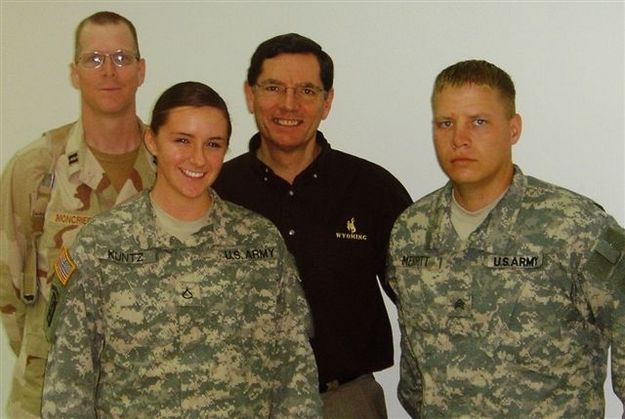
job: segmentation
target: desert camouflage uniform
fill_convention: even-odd
[[[49,315],[51,334],[55,340],[49,358],[45,381],[42,413],[44,417],[87,417],[152,418],[157,417],[218,418],[304,418],[320,416],[321,403],[319,398],[316,366],[308,340],[311,326],[307,304],[302,292],[294,263],[277,230],[270,222],[258,215],[221,199],[215,193],[209,224],[182,242],[164,232],[157,226],[148,193],[144,192],[139,197],[92,221],[82,230],[68,255],[58,261]]]
[[[49,346],[44,336],[43,327],[49,293],[51,268],[62,246],[69,246],[78,230],[90,217],[127,199],[154,182],[154,168],[150,154],[142,146],[134,167],[135,171],[118,194],[83,140],[82,125],[80,121],[52,131],[17,153],[8,163],[3,172],[1,182],[0,249],[0,310],[11,348],[17,357],[8,409],[10,416],[17,418],[39,417],[44,368]],[[32,241],[31,207],[36,204],[37,191],[42,178],[51,171],[53,161],[50,135],[57,141],[63,141],[67,145],[59,147],[60,154],[54,169],[55,179],[36,255]]]
[[[603,384],[605,379],[608,347],[612,344],[612,379],[615,392],[621,400],[625,400],[625,296],[625,233],[615,220],[588,199],[566,190],[524,175],[515,166],[515,175],[509,191],[479,227],[463,242],[458,238],[450,219],[451,184],[416,202],[397,219],[391,236],[388,279],[398,296],[398,313],[402,333],[399,396],[401,403],[413,417],[530,417],[603,418]]]

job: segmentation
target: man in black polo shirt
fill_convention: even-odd
[[[384,279],[385,259],[390,230],[396,218],[411,202],[410,196],[398,180],[382,167],[331,148],[325,137],[317,128],[329,113],[334,95],[332,60],[316,42],[297,34],[285,34],[270,39],[259,45],[252,57],[244,89],[248,108],[254,115],[259,132],[250,139],[248,152],[226,163],[214,187],[222,198],[238,203],[267,217],[277,225],[296,261],[313,315],[315,333],[311,340],[317,363],[325,418],[386,418],[386,409],[383,390],[371,373],[392,366],[393,360],[391,328],[376,276],[389,296],[394,298]]]

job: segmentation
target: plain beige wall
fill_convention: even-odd
[[[275,2],[62,2],[1,1],[1,56],[0,163],[4,164],[14,152],[36,138],[43,131],[77,118],[78,96],[68,81],[68,64],[72,57],[73,29],[82,18],[98,10],[114,10],[131,19],[137,26],[142,54],[147,59],[147,78],[139,93],[139,114],[146,122],[154,100],[166,88],[179,81],[196,80],[210,84],[224,96],[232,113],[234,131],[228,159],[245,151],[249,136],[255,131],[252,117],[245,110],[242,86],[250,56],[258,43],[276,34],[295,31],[319,41],[335,60],[335,102],[330,116],[321,127],[333,146],[379,163],[398,176],[415,199],[442,185],[445,179],[436,164],[431,143],[429,98],[432,81],[441,68],[465,58],[485,58],[506,69],[517,83],[518,109],[524,120],[524,133],[514,151],[515,159],[525,172],[593,197],[623,224],[625,218],[624,125],[624,44],[623,3],[457,2],[313,2],[303,3]],[[407,417],[394,395],[399,373],[397,365],[377,375],[383,383],[391,418]],[[14,359],[1,332],[0,401],[4,405]],[[606,417],[619,417],[622,406],[608,388]],[[397,353],[399,348],[395,308],[388,306],[394,324]]]

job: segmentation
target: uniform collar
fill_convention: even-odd
[[[141,248],[148,249],[161,249],[185,247],[194,247],[208,243],[213,243],[217,245],[227,245],[232,239],[227,233],[223,225],[232,218],[227,214],[228,210],[227,205],[211,187],[209,191],[213,199],[212,205],[210,209],[209,222],[198,231],[187,238],[182,242],[159,228],[156,219],[153,206],[149,196],[149,190],[144,190],[137,199],[138,208],[136,210],[138,214],[144,214],[147,218],[134,223],[135,235],[140,244]]]
[[[98,189],[105,175],[104,171],[94,155],[90,150],[84,138],[84,131],[82,121],[80,118],[72,127],[68,134],[68,139],[65,152],[68,176],[88,186],[94,190]],[[155,173],[156,168],[153,157],[147,150],[142,142],[140,146],[139,151],[134,167],[139,173]],[[124,189],[120,193],[118,199],[120,202],[135,194],[136,190],[133,188],[125,194]],[[140,129],[140,133],[142,137],[144,136],[145,126],[140,119],[137,119]],[[152,184],[154,179],[152,176],[152,179],[143,179],[144,184]]]
[[[512,247],[518,245],[517,233],[514,228],[516,224],[527,184],[527,180],[519,167],[515,165],[512,182],[507,192],[482,223],[467,239],[467,249],[475,249],[494,254],[504,254]],[[426,240],[427,246],[432,249],[438,249],[445,252],[456,251],[462,249],[462,244],[451,222],[451,206],[453,187],[449,181],[443,189],[437,200],[433,203],[432,214]]]

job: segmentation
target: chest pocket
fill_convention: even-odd
[[[456,342],[463,342],[466,338],[469,345],[478,345],[481,351],[492,356],[504,341],[517,341],[509,331],[522,299],[531,299],[531,280],[518,270],[504,269],[495,269],[487,265],[488,257],[482,253],[461,252],[450,255],[415,255],[396,262],[398,276],[405,287],[400,291],[405,295],[400,295],[401,307],[408,331],[416,336],[415,341],[423,340],[423,351],[434,350],[452,339]],[[539,272],[534,271],[532,275],[544,276]]]
[[[404,285],[400,293],[401,308],[404,312],[404,317],[415,327],[424,331],[442,331],[453,334],[466,334],[471,328],[471,324],[474,320],[473,311],[473,296],[471,275],[465,270],[457,269],[448,259],[435,255],[405,255],[396,261],[398,281]]]
[[[174,284],[173,300],[178,314],[178,325],[181,338],[190,345],[208,346],[217,348],[226,345],[241,345],[254,346],[255,336],[273,334],[272,326],[280,283],[280,274],[276,258],[248,259],[229,259],[222,257],[211,261],[197,270],[175,279]]]

